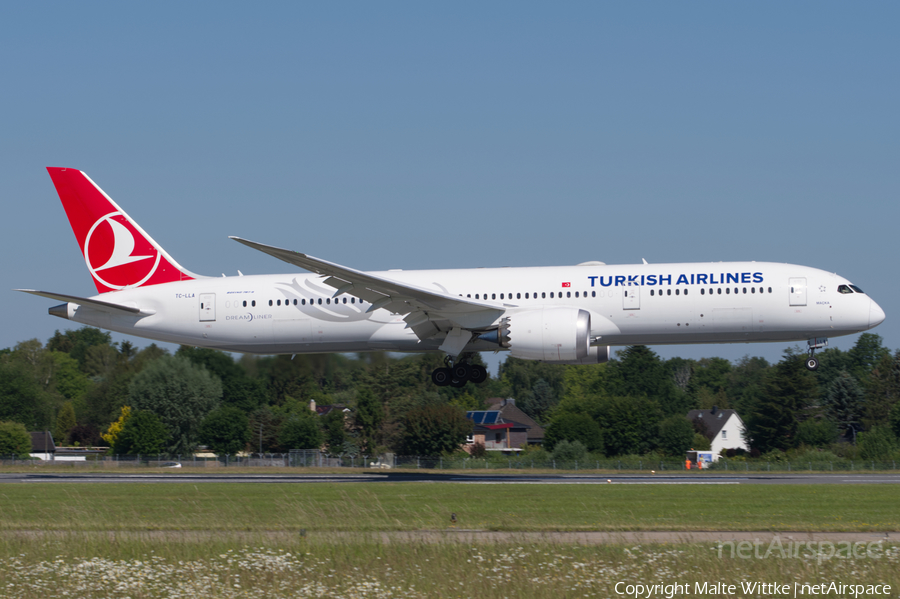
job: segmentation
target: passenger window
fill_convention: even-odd
[[[496,294],[491,294],[491,299],[496,299]]]
[[[669,289],[668,288],[666,296],[667,294],[667,296],[671,296],[672,292],[672,291],[673,290]]]
[[[751,288],[751,293],[755,293],[754,294],[756,293],[756,288]]]
[[[734,293],[737,294],[739,293],[739,289],[738,288],[734,288]]]
[[[542,292],[541,295],[542,298],[546,298],[546,292]]]
[[[251,303],[252,307],[255,307],[256,303],[255,300],[252,300]]]
[[[730,294],[730,288],[726,288],[726,294]]]
[[[355,299],[356,299],[355,297],[351,297],[351,304],[355,304]]]
[[[323,303],[321,298],[318,298],[318,305],[322,305],[322,303]]]
[[[652,288],[650,291],[650,295],[653,296],[654,296],[654,291]]]
[[[553,299],[554,297],[554,292],[550,292],[550,298]]]
[[[683,290],[685,291],[684,295],[688,295],[688,289]]]
[[[306,305],[306,299],[304,298],[305,299],[301,299],[301,305]]]
[[[243,307],[246,307],[247,306],[247,302],[245,301],[243,301]]]
[[[676,295],[679,295],[680,294],[680,290],[678,289],[676,289],[675,292]]]
[[[276,302],[278,306],[281,306],[281,300],[279,300],[281,299],[277,300],[277,302]]]
[[[347,299],[345,296],[343,299],[343,304],[347,304]]]
[[[272,306],[273,305],[273,301],[271,300],[268,301],[269,306]]]
[[[475,294],[475,299],[479,299],[479,294]]]
[[[567,298],[571,298],[571,292],[567,292],[566,294]]]
[[[525,294],[525,299],[529,299],[529,294],[527,291]]]
[[[596,291],[592,291],[591,294],[592,297],[596,297]]]
[[[504,295],[502,292],[500,295],[500,299],[502,300],[504,299]]]
[[[705,289],[703,288],[701,288],[701,295],[705,295]]]
[[[769,293],[772,293],[772,287],[769,287],[768,290]]]
[[[721,288],[717,288],[717,294],[722,294],[722,290]]]
[[[577,290],[575,293],[575,297],[577,298],[579,297],[579,293]]]
[[[516,295],[516,299],[521,299],[521,293],[517,293]]]
[[[747,288],[743,288],[742,292],[745,294],[747,293]]]

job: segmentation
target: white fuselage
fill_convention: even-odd
[[[453,270],[391,271],[371,274],[418,287],[490,303],[508,314],[545,307],[572,306],[591,312],[591,345],[673,344],[794,341],[851,334],[873,328],[885,318],[882,309],[863,292],[840,293],[838,287],[850,283],[838,275],[809,267],[774,263],[710,263],[618,265],[594,264],[564,267],[496,268]],[[94,297],[121,305],[141,307],[142,314],[106,313],[86,305],[69,304],[67,317],[77,322],[161,341],[255,354],[385,351],[437,351],[447,333],[421,340],[400,316],[379,308],[367,313],[371,305],[349,295],[337,295],[317,274],[284,274],[195,279],[107,293]],[[466,351],[495,350],[497,346],[476,338],[465,347]]]

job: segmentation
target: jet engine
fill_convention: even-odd
[[[541,309],[518,312],[503,318],[498,329],[480,335],[479,339],[491,342],[510,350],[510,355],[517,358],[558,363],[585,364],[606,362],[609,356],[609,347],[599,348],[590,346],[591,330],[591,314],[587,311],[571,307],[546,307]]]

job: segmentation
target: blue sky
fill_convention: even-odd
[[[0,332],[0,348],[34,337],[44,340],[68,323],[46,315],[52,302],[10,291],[24,286],[79,295],[95,291],[44,166],[67,166],[84,170],[184,266],[204,275],[283,272],[287,265],[226,239],[232,234],[294,249],[361,269],[558,265],[594,260],[620,263],[750,260],[797,263],[835,271],[861,286],[887,311],[887,321],[876,329],[890,348],[900,348],[900,296],[895,264],[895,231],[900,215],[900,38],[895,34],[900,8],[896,3],[522,3],[153,3],[0,3],[0,171],[3,175],[5,218],[0,219],[6,320]],[[663,355],[779,358],[785,344],[654,348]],[[854,337],[834,339],[831,345],[848,349]]]

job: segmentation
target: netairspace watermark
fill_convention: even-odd
[[[788,540],[785,544],[778,534],[767,544],[760,540],[733,542],[719,542],[715,549],[719,558],[726,556],[739,559],[814,559],[820,563],[832,559],[881,559],[884,555],[883,541],[857,542],[844,541],[836,543],[829,541],[800,541]]]
[[[637,599],[657,597],[672,599],[677,596],[698,595],[730,595],[753,596],[793,597],[833,595],[847,597],[887,596],[891,593],[892,585],[880,584],[849,584],[833,581],[814,583],[805,583],[795,582],[791,584],[759,581],[745,582],[738,584],[729,584],[725,582],[706,582],[662,584],[647,585],[619,582],[614,586],[616,594]]]

